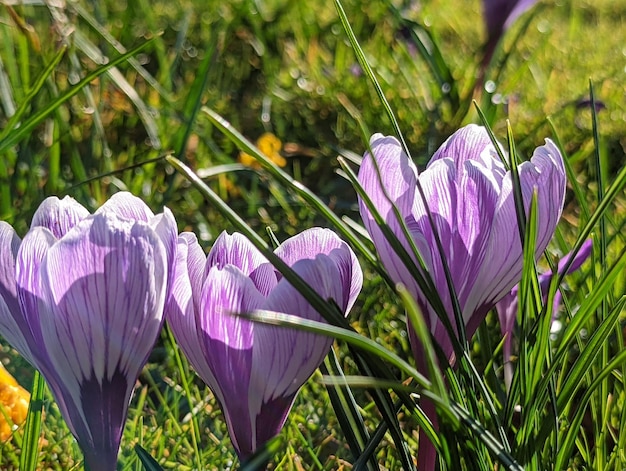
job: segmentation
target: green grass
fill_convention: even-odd
[[[48,195],[70,195],[94,210],[111,194],[124,188],[145,199],[156,211],[166,204],[175,214],[181,230],[194,230],[206,250],[222,229],[233,230],[234,224],[163,158],[171,153],[198,173],[236,162],[241,138],[224,132],[201,106],[214,110],[251,142],[268,129],[293,148],[284,171],[307,188],[338,215],[358,220],[355,189],[338,174],[337,154],[365,150],[361,129],[390,134],[394,130],[369,79],[353,72],[358,61],[331,1],[312,5],[296,0],[215,2],[183,1],[68,2],[65,10],[50,10],[42,5],[4,7],[0,12],[0,215],[23,235],[38,204]],[[475,341],[472,355],[510,434],[517,458],[531,466],[556,459],[558,446],[570,448],[556,461],[566,469],[623,468],[626,419],[622,362],[605,369],[613,358],[623,360],[620,301],[626,289],[622,258],[626,212],[623,190],[605,207],[599,203],[625,164],[626,107],[623,96],[626,31],[626,2],[613,0],[544,2],[533,13],[525,15],[505,37],[503,48],[510,53],[494,90],[508,100],[507,107],[487,93],[472,93],[483,36],[479,1],[391,2],[415,5],[402,14],[425,27],[439,48],[459,94],[458,102],[443,94],[426,62],[397,38],[398,20],[383,1],[342,1],[356,37],[374,71],[415,159],[423,165],[441,142],[461,124],[479,121],[470,99],[475,98],[502,142],[510,119],[519,152],[524,158],[547,137],[558,138],[571,163],[572,175],[565,214],[549,253],[563,256],[587,227],[607,255],[567,278],[568,312],[578,311],[549,358],[543,350],[525,352],[537,362],[517,393],[527,399],[525,388],[541,386],[543,395],[527,404],[537,415],[519,415],[504,402],[500,354]],[[238,466],[220,409],[165,330],[135,392],[120,453],[120,470],[142,470],[134,446],[139,443],[165,469],[231,469]],[[280,240],[313,225],[330,225],[328,213],[269,167],[260,171],[240,169],[206,178],[209,187],[262,238],[270,227]],[[277,469],[335,470],[354,460],[318,372],[298,396],[272,465]],[[402,303],[377,272],[377,265],[365,262],[366,284],[349,320],[355,330],[412,363]],[[44,397],[44,417],[38,469],[82,469],[81,455],[49,394]],[[370,435],[382,419],[371,392],[355,386],[353,393]],[[31,388],[34,371],[5,344],[1,359],[24,387]],[[375,461],[387,469],[402,469],[401,457],[389,432],[375,450]],[[19,469],[22,430],[0,447],[0,468]],[[398,420],[409,448],[415,455],[419,418],[414,410],[402,409]],[[589,78],[604,108],[597,113],[599,132],[595,143],[591,109],[576,104],[589,97]],[[340,366],[347,375],[359,374],[353,351],[339,341],[336,350]],[[548,406],[551,392],[571,391],[571,398],[558,397],[564,414],[557,430]],[[463,403],[492,431],[496,429],[483,401]],[[488,316],[482,335],[494,346],[500,342],[495,316]],[[146,46],[130,61],[122,60],[114,71],[103,65],[128,51]],[[533,449],[538,436],[547,444],[542,454]],[[528,28],[518,41],[513,40],[527,18]],[[550,383],[539,376],[553,370]],[[86,87],[75,87],[86,76]]]

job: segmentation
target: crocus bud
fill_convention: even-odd
[[[312,333],[252,322],[235,314],[265,310],[296,315],[306,319],[322,321],[322,317],[243,235],[222,233],[206,258],[192,233],[184,233],[179,236],[175,282],[167,315],[168,322],[180,347],[198,374],[212,390],[222,406],[232,442],[239,456],[244,459],[280,432],[298,391],[320,364],[328,352],[332,339]],[[274,252],[308,283],[323,299],[332,299],[347,316],[362,286],[362,273],[353,251],[329,229],[312,228],[288,239]]]
[[[73,199],[52,197],[45,200],[34,215],[31,228],[21,242],[9,224],[0,221],[0,259],[3,263],[0,278],[0,334],[43,374],[71,431],[82,449],[87,467],[92,471],[114,471],[129,403],[136,381],[161,330],[164,306],[169,294],[170,273],[174,257],[177,233],[175,220],[168,209],[155,216],[141,200],[123,191],[115,195],[92,215]]]
[[[448,139],[433,156],[426,169],[420,174],[395,138],[374,134],[370,143],[372,154],[366,152],[359,173],[359,180],[377,210],[408,253],[413,254],[413,244],[420,254],[454,328],[453,302],[445,275],[444,264],[448,267],[468,338],[472,336],[488,311],[520,280],[522,271],[522,250],[514,200],[511,174],[500,160],[485,129],[474,124],[461,129]],[[536,243],[536,258],[542,253],[553,235],[563,207],[566,182],[564,166],[560,152],[550,139],[546,144],[536,149],[531,160],[518,166],[524,205],[528,213],[533,191],[537,194],[538,231]],[[360,200],[361,216],[384,266],[394,281],[403,283],[419,303],[435,340],[449,359],[453,353],[452,342],[437,314],[411,274],[385,237],[364,202]],[[414,354],[419,368],[422,360],[421,347],[409,325]],[[409,243],[391,205],[396,207],[413,243]],[[418,179],[424,193],[425,201],[417,190]],[[439,252],[435,234],[440,238],[443,253]],[[430,210],[434,227],[429,219],[426,207]]]

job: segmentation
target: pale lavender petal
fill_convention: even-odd
[[[31,228],[39,226],[45,227],[51,231],[57,239],[64,235],[80,221],[90,214],[88,210],[71,197],[67,196],[60,200],[56,196],[52,196],[45,199],[40,205],[33,216],[31,224]]]
[[[253,443],[255,447],[275,436],[282,428],[296,393],[319,366],[327,354],[332,342],[331,338],[296,330],[261,324],[255,326],[254,343],[248,404],[253,434]],[[325,299],[334,299],[341,306],[342,287],[337,283],[340,273],[331,257],[320,255],[314,260],[302,260],[295,263],[293,269],[317,292]],[[321,321],[322,317],[287,280],[282,279],[263,305],[263,309],[297,315],[303,318]]]
[[[141,199],[128,192],[123,191],[113,194],[95,213],[101,213],[107,211],[112,212],[123,218],[140,221],[147,222],[154,217],[154,213],[150,209]]]
[[[18,313],[20,308],[18,303],[15,276],[16,260],[17,254],[21,241],[12,227],[4,221],[0,221],[0,298],[3,299],[10,313]]]
[[[408,214],[412,207],[416,191],[417,171],[416,167],[404,152],[398,140],[392,137],[375,134],[370,141],[370,146],[375,158],[378,170],[370,153],[366,152],[359,171],[358,179],[363,188],[385,221],[389,222],[393,219],[391,202],[397,206],[401,214]],[[363,220],[372,218],[364,203],[360,199],[360,209]]]
[[[174,272],[173,267],[175,263],[176,251],[178,236],[176,222],[172,213],[169,208],[165,207],[163,213],[157,215],[151,218],[148,222],[149,226],[154,230],[161,240],[166,251],[166,253],[168,272],[167,284],[168,288],[168,298],[171,290],[170,288],[174,281]]]
[[[377,210],[408,253],[412,253],[410,245],[403,233],[400,223],[393,212],[391,203],[395,204],[400,214],[405,220],[411,215],[416,197],[417,169],[403,151],[399,142],[394,137],[385,137],[380,134],[375,134],[371,139],[370,144],[376,160],[367,151],[360,168],[358,178],[360,183]],[[403,281],[413,293],[418,289],[415,281],[402,261],[395,252],[374,220],[363,200],[359,198],[360,213],[364,224],[372,239],[382,262],[394,281]]]
[[[111,212],[103,212],[85,219],[49,249],[41,264],[42,296],[40,316],[46,350],[57,378],[47,378],[55,395],[66,402],[69,415],[66,419],[85,452],[86,459],[108,459],[115,461],[130,398],[136,380],[160,332],[166,292],[167,264],[165,249],[154,231],[144,223],[120,219]]]
[[[217,384],[211,371],[206,365],[204,358],[199,325],[195,315],[199,311],[204,268],[206,258],[193,233],[185,232],[180,235],[178,239],[175,264],[173,268],[174,274],[174,281],[171,288],[171,295],[165,309],[167,321],[175,337],[180,348],[202,378],[211,378],[210,383]]]
[[[519,166],[519,172],[526,211],[528,210],[533,192],[537,190],[537,197],[538,229],[536,247],[537,257],[544,251],[552,237],[561,214],[564,203],[566,186],[566,178],[563,160],[558,149],[551,140],[546,139],[546,145],[536,148],[530,161]]]
[[[318,228],[310,228],[286,240],[276,249],[275,253],[290,266],[303,259],[313,259],[319,254],[328,255],[335,263],[340,272],[340,277],[338,281],[345,290],[343,297],[346,304],[339,307],[347,314],[354,303],[361,289],[363,281],[362,271],[355,255],[346,243],[339,238],[336,233],[328,229]]]
[[[206,268],[205,272],[208,273],[212,267],[222,268],[227,265],[232,265],[239,268],[245,275],[249,276],[260,266],[268,263],[267,260],[245,236],[239,233],[234,233],[231,235],[223,231],[215,242],[208,256]]]
[[[498,155],[488,134],[484,127],[471,124],[463,127],[450,136],[435,153],[429,162],[429,166],[441,159],[448,158],[454,162],[457,168],[457,172],[460,174],[468,160],[473,160],[481,163],[489,168],[493,174],[494,178],[501,180],[505,173],[504,165],[499,160]]]
[[[251,424],[251,415],[245,398],[250,394],[249,389],[250,377],[253,372],[252,357],[255,345],[254,332],[257,326],[251,322],[235,315],[237,313],[249,312],[260,307],[265,298],[258,291],[250,279],[233,265],[227,265],[222,269],[215,267],[211,268],[205,281],[202,294],[201,311],[198,321],[205,363],[194,367],[199,372],[208,367],[212,374],[202,378],[211,388],[222,405],[232,441],[240,456],[247,456],[254,450],[253,431]]]
[[[13,313],[14,318],[19,327],[22,336],[30,348],[30,353],[26,351],[19,352],[39,369],[45,369],[48,362],[47,356],[43,347],[43,342],[40,319],[40,303],[43,296],[43,289],[41,281],[41,264],[49,249],[57,240],[50,230],[40,226],[32,229],[27,233],[18,250],[16,262],[15,279],[20,308],[19,312]]]

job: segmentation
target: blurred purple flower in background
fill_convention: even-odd
[[[141,200],[126,192],[116,194],[92,215],[72,198],[47,198],[34,214],[31,227],[22,242],[9,224],[0,221],[0,334],[44,376],[71,431],[84,453],[86,466],[92,471],[111,471],[116,469],[117,456],[129,403],[136,381],[161,330],[164,306],[168,296],[177,234],[176,223],[169,209],[155,216]]]
[[[503,353],[505,365],[505,382],[508,388],[512,379],[512,369],[510,364],[510,360],[512,345],[512,337],[515,327],[515,323],[517,319],[518,305],[518,293],[519,285],[513,287],[510,293],[506,294],[496,305],[498,315],[502,333],[504,337],[504,342]],[[567,272],[569,274],[579,269],[592,253],[593,242],[590,238],[583,243],[580,250],[576,253],[570,266]],[[538,276],[538,280],[545,303],[547,300],[548,290],[554,274],[551,270]],[[552,315],[554,319],[558,311],[562,298],[561,291],[557,290],[554,298],[552,310]],[[565,268],[570,261],[572,254],[568,253],[559,263],[557,269],[558,275],[563,274]]]
[[[298,391],[327,355],[332,339],[311,333],[253,322],[233,314],[264,310],[296,315],[306,319],[322,321],[322,317],[243,235],[222,233],[206,258],[193,233],[183,233],[179,236],[176,271],[171,302],[167,309],[167,319],[179,345],[198,374],[212,390],[221,404],[233,444],[242,460],[248,457],[262,445],[280,432]],[[363,275],[354,252],[329,229],[311,228],[285,241],[274,252],[325,299],[332,299],[347,316],[362,286]]]
[[[395,138],[376,134],[369,141],[379,172],[369,151],[365,154],[359,173],[359,180],[377,210],[409,254],[414,253],[392,208],[392,203],[396,206],[426,267],[454,327],[453,304],[442,263],[447,263],[462,314],[468,338],[472,336],[487,313],[520,280],[522,271],[522,248],[517,222],[511,175],[503,165],[485,129],[474,124],[459,130],[446,141],[434,155],[424,172],[419,175],[415,166]],[[525,208],[527,212],[533,191],[537,191],[538,235],[536,243],[536,257],[540,256],[552,237],[563,208],[566,182],[564,166],[560,152],[549,139],[546,144],[536,149],[531,160],[520,165],[519,172]],[[403,283],[418,301],[434,339],[452,362],[453,344],[431,304],[383,234],[361,198],[360,211],[366,228],[388,273],[394,281]],[[420,440],[420,469],[432,469],[435,459],[431,444]],[[419,368],[423,368],[421,347],[410,324],[411,345]],[[435,232],[440,238],[444,253],[440,254],[435,241]],[[428,205],[436,228],[431,226],[424,204]],[[418,179],[425,195],[425,203],[417,190]],[[429,456],[423,455],[430,444]]]
[[[503,34],[515,21],[520,16],[535,4],[538,0],[483,0],[483,16],[487,32],[487,40],[484,53],[483,66],[489,63],[495,49]]]

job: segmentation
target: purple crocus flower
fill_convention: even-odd
[[[0,334],[43,374],[68,425],[84,453],[86,466],[92,471],[114,471],[130,399],[137,379],[159,334],[162,325],[164,305],[168,297],[177,238],[176,223],[169,209],[155,216],[141,200],[126,192],[116,194],[92,215],[72,198],[46,198],[34,215],[30,230],[21,241],[10,225],[0,221]]]
[[[332,339],[315,334],[253,322],[232,314],[261,310],[266,310],[297,315],[303,318],[321,321],[322,317],[243,235],[222,233],[206,258],[193,233],[184,233],[179,236],[175,281],[167,314],[168,322],[182,350],[201,378],[209,385],[222,406],[232,442],[240,458],[245,459],[281,430],[298,390],[318,367],[328,352]],[[334,300],[344,314],[349,312],[362,286],[362,272],[350,247],[329,229],[311,228],[285,241],[274,252],[324,298]]]
[[[459,130],[446,141],[434,155],[424,172],[420,174],[395,138],[376,134],[370,140],[371,152],[365,154],[359,173],[359,181],[382,217],[410,255],[413,251],[393,210],[392,203],[396,206],[421,256],[453,326],[453,303],[446,280],[443,263],[447,264],[463,318],[468,338],[472,336],[488,311],[520,280],[522,271],[522,251],[516,215],[511,174],[503,165],[485,129],[474,124]],[[527,212],[533,191],[537,193],[538,231],[535,254],[539,257],[552,237],[563,207],[566,182],[564,166],[560,152],[549,139],[546,144],[536,149],[531,160],[520,165],[519,172],[524,202]],[[360,200],[361,216],[382,261],[392,280],[403,283],[419,303],[434,339],[452,361],[452,341],[431,305],[413,277],[387,241],[364,202]],[[413,330],[409,324],[413,351],[419,367],[423,367],[421,348]],[[434,456],[419,458],[421,469],[430,469],[434,464]],[[435,240],[436,232],[443,246],[443,261]],[[425,205],[430,209],[435,227],[431,226]],[[417,190],[418,180],[424,192],[425,203]],[[425,449],[421,441],[420,452]]]
[[[519,285],[515,285],[512,290],[508,293],[496,304],[496,308],[498,315],[502,333],[504,338],[503,354],[505,361],[505,382],[507,386],[510,385],[512,378],[512,369],[509,361],[511,354],[512,342],[512,338],[518,311],[518,295]],[[567,272],[569,274],[579,269],[592,253],[593,242],[590,238],[583,243],[580,249],[575,255]],[[554,274],[551,270],[539,275],[538,279],[541,291],[545,302],[547,301],[548,290]],[[561,304],[562,296],[560,290],[557,290],[554,297],[552,312],[553,320]],[[559,275],[563,274],[566,267],[572,257],[572,253],[568,253],[558,264],[557,271]]]
[[[483,65],[486,65],[490,61],[494,51],[504,32],[509,29],[515,20],[535,4],[538,0],[483,0],[483,16],[487,32],[487,39],[484,56]]]

